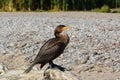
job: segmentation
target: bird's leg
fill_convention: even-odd
[[[42,67],[47,63],[43,63],[40,65],[40,69],[42,69]]]
[[[51,69],[52,68],[56,65],[52,62],[54,61],[50,61],[49,63]]]

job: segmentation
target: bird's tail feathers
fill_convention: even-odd
[[[29,73],[32,69],[35,64],[33,63],[34,64],[30,65],[31,66],[27,68],[24,72],[25,73]]]

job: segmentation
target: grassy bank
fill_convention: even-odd
[[[113,12],[115,13],[120,12],[120,11],[114,10],[116,11],[111,11],[111,9],[116,8],[120,8],[120,0],[107,0],[109,1],[104,0],[100,1],[101,0],[0,0],[0,11],[7,12],[25,11],[50,11],[50,12],[53,11],[51,12],[56,11],[87,11],[102,12]]]

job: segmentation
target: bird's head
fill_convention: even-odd
[[[55,30],[55,32],[61,33],[61,32],[66,30],[70,28],[69,26],[63,25],[58,25]]]
[[[70,28],[69,26],[63,25],[58,25],[55,30],[54,33],[54,34],[56,37],[60,37],[61,35],[65,35],[65,33],[61,33],[64,31]]]

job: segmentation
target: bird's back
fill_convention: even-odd
[[[41,48],[39,52],[34,61],[36,63],[46,63],[50,61],[55,59],[56,58],[63,52],[65,48],[65,44],[58,39],[54,38],[53,38],[49,40],[41,47]]]

